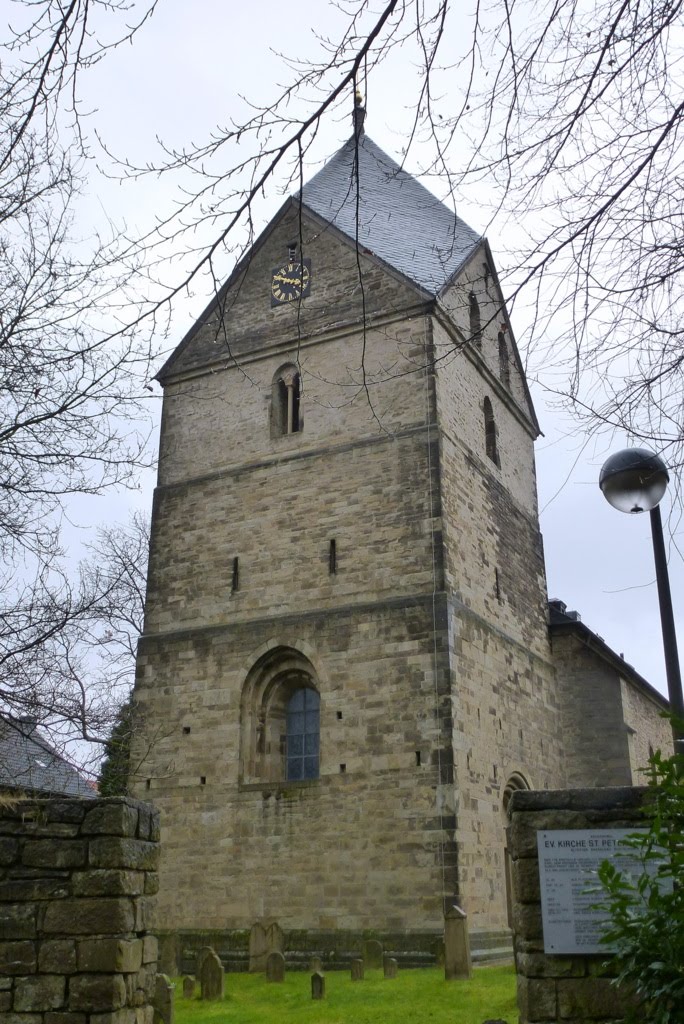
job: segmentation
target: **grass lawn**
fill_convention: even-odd
[[[517,1019],[515,974],[512,967],[485,967],[474,970],[472,980],[445,982],[442,969],[401,970],[396,980],[385,980],[381,970],[367,970],[364,981],[352,983],[348,971],[326,973],[326,996],[324,1001],[312,1001],[310,993],[310,975],[306,972],[288,972],[283,983],[268,983],[262,974],[227,974],[225,981],[226,998],[221,1002],[213,1003],[182,999],[182,981],[176,980],[175,1015],[176,1024],[325,1024],[406,1024],[410,1022],[440,1024],[478,1024],[489,1018],[501,1018],[513,1024]]]

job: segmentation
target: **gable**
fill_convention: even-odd
[[[420,305],[428,298],[420,289],[371,253],[357,250],[354,244],[332,225],[325,222],[294,200],[290,200],[270,225],[158,374],[162,382],[172,375],[186,373],[245,357],[260,350],[362,322],[371,325],[375,319]],[[288,242],[297,239],[298,253],[311,262],[311,283],[308,297],[283,305],[271,306],[271,286],[273,270],[287,262]]]

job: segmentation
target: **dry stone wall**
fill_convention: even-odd
[[[156,893],[159,829],[158,814],[144,802],[114,797],[101,800],[21,800],[0,805],[0,1019],[6,1024],[152,1024],[157,948],[156,939],[148,932],[152,896]]]

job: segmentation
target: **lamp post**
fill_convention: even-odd
[[[645,449],[626,449],[610,456],[601,469],[599,485],[607,501],[619,511],[634,514],[649,510],[655,563],[669,700],[672,713],[678,721],[684,720],[684,703],[667,563],[659,503],[664,495],[669,481],[669,475],[666,465],[660,457]],[[673,722],[673,736],[675,752],[684,754],[684,735]]]

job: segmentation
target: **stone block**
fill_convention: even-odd
[[[87,1020],[86,1014],[80,1012],[60,1011],[53,1011],[45,1014],[44,1024],[86,1024]]]
[[[148,871],[145,875],[144,891],[146,895],[154,895],[158,893],[159,889],[159,877],[156,872]]]
[[[115,869],[101,869],[74,873],[72,877],[72,891],[74,896],[98,896],[141,895],[145,889],[145,873]]]
[[[36,909],[33,905],[5,903],[0,905],[0,935],[8,939],[16,939],[33,938],[36,934]]]
[[[150,935],[146,935],[143,940],[143,945],[142,960],[143,964],[155,964],[158,959],[158,955],[159,947],[157,937]]]
[[[24,1012],[41,1012],[63,1008],[65,1000],[66,978],[60,975],[34,975],[29,977],[17,977],[15,981],[13,1007],[15,1011]]]
[[[80,824],[84,819],[90,804],[84,800],[75,798],[71,800],[51,800],[47,802],[44,811],[46,821],[60,823]]]
[[[117,973],[133,973],[138,971],[142,962],[142,955],[143,943],[141,939],[123,939],[115,937],[107,937],[82,940],[78,943],[78,968],[79,972],[98,973],[108,972]]]
[[[543,928],[542,923],[541,908],[539,904],[514,904],[513,913],[513,929],[516,935],[516,941],[519,935],[520,939],[532,940],[543,940]]]
[[[89,1024],[137,1024],[136,1009],[126,1007],[118,1010],[104,1013],[91,1014],[89,1017]]]
[[[593,977],[574,980],[560,979],[557,984],[558,1000],[558,1012],[560,1020],[576,1019],[589,1021],[596,1020],[609,1020],[626,1017],[630,1011],[637,1009],[639,1004],[631,990],[613,985],[610,979]]]
[[[86,862],[86,854],[87,846],[84,840],[76,839],[65,839],[54,838],[50,839],[33,840],[25,844],[22,855],[22,863],[27,866],[34,867],[45,867],[55,869],[82,867]]]
[[[517,953],[516,959],[517,972],[529,978],[583,977],[586,973],[586,962],[584,958],[576,958],[546,955],[541,953]]]
[[[11,991],[0,991],[0,1013],[4,1013],[10,1010],[12,1005],[12,999],[13,999]]]
[[[11,865],[17,860],[19,851],[19,844],[17,839],[10,837],[0,837],[0,866],[5,867]]]
[[[2,1024],[43,1024],[43,1015],[36,1013],[21,1013],[9,1012],[3,1015]]]
[[[89,863],[91,867],[100,868],[122,868],[143,871],[148,870],[153,871],[157,869],[159,861],[159,845],[154,842],[148,842],[133,838],[122,838],[115,836],[92,839],[89,844]]]
[[[76,945],[75,940],[61,939],[43,941],[38,946],[38,968],[40,972],[49,973],[71,974],[77,970]]]
[[[134,930],[137,932],[144,932],[150,930],[152,926],[155,903],[151,898],[137,897],[133,901],[135,916],[135,923]]]
[[[117,1010],[125,1005],[126,999],[126,989],[124,977],[114,974],[85,974],[72,976],[69,985],[69,1009],[73,1010],[91,1012]]]
[[[36,955],[35,944],[30,941],[0,942],[0,975],[23,975],[35,972],[36,968]]]
[[[512,861],[511,872],[513,887],[513,897],[517,902],[525,904],[532,903],[539,903],[541,898],[539,872],[539,865],[536,859],[526,858]]]
[[[134,837],[137,831],[138,823],[138,810],[124,801],[100,802],[86,814],[81,830],[82,835],[103,834],[120,837]]]
[[[530,979],[518,976],[518,1002],[522,1020],[533,1022],[548,1022],[557,1020],[556,980],[550,979]]]
[[[46,934],[83,935],[91,934],[108,935],[133,931],[135,922],[133,901],[121,898],[84,899],[67,899],[48,904],[45,909],[42,927]]]

